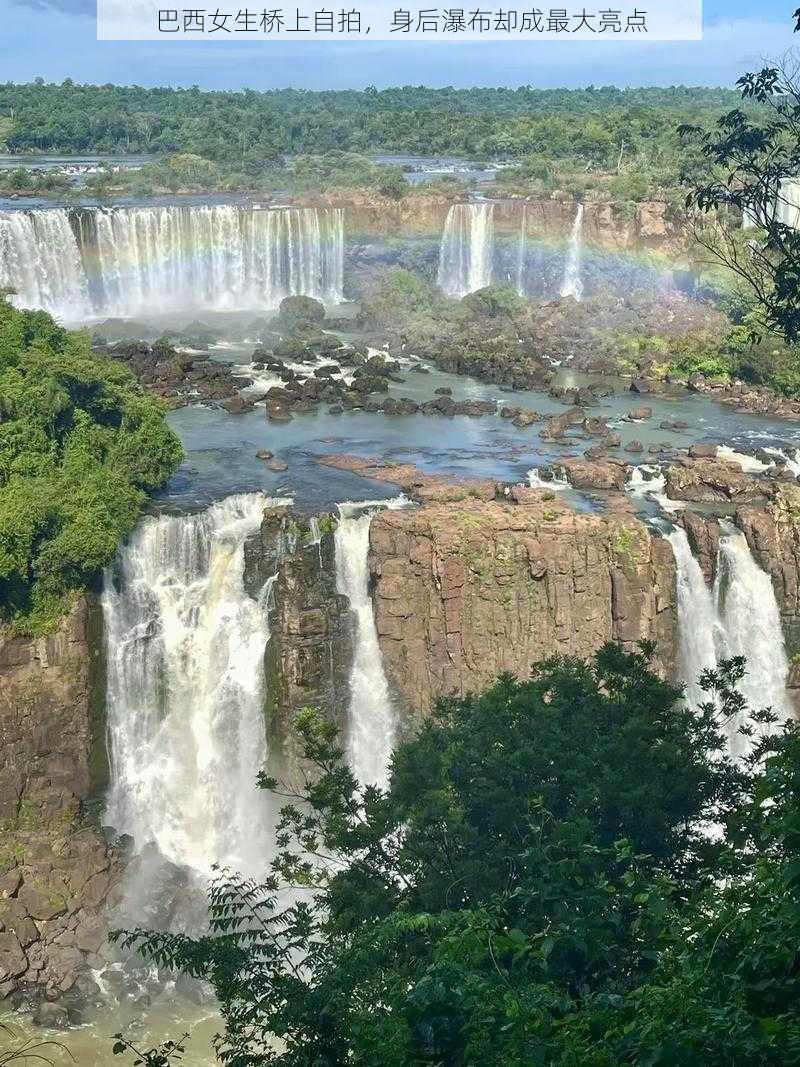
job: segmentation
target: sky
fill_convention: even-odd
[[[196,85],[208,89],[262,89],[292,87],[303,89],[385,87],[398,85],[578,87],[588,85],[732,85],[741,72],[760,68],[764,61],[777,59],[800,40],[792,35],[794,3],[780,4],[773,0],[705,0],[702,41],[621,45],[582,43],[501,43],[419,44],[411,42],[293,43],[98,42],[95,35],[94,0],[0,0],[3,24],[0,36],[0,80],[28,81],[38,76],[52,82],[69,77],[78,82],[187,86]],[[186,6],[209,6],[202,0],[187,1]],[[651,4],[670,0],[647,0]]]

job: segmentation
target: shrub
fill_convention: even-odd
[[[53,627],[75,593],[85,587],[112,558],[122,537],[133,528],[147,494],[162,486],[182,456],[181,444],[166,424],[163,409],[157,401],[144,395],[125,366],[91,354],[87,334],[65,331],[43,312],[19,311],[0,300],[0,620],[22,633],[40,634]]]

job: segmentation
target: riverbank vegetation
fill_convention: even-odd
[[[754,1063],[779,1066],[800,1062],[800,819],[797,798],[800,734],[794,723],[764,742],[755,738],[775,722],[770,712],[748,713],[735,689],[744,661],[729,661],[701,681],[709,699],[695,710],[679,702],[680,692],[651,673],[648,647],[630,655],[609,644],[587,663],[563,657],[538,665],[529,682],[503,677],[483,695],[442,700],[417,733],[395,750],[389,790],[359,786],[348,768],[334,728],[307,710],[296,723],[315,779],[299,793],[264,777],[262,785],[282,798],[277,857],[263,883],[220,871],[210,893],[212,932],[202,937],[140,931],[120,937],[159,964],[212,982],[227,1025],[216,1052],[227,1064],[458,1065],[570,1067]],[[752,743],[752,756],[737,764],[724,753],[737,716]],[[284,885],[294,887],[289,904],[277,894]]]
[[[714,116],[734,103],[736,94],[724,89],[688,88],[603,88],[539,90],[526,86],[516,89],[435,89],[422,86],[396,88],[313,92],[294,90],[228,92],[112,85],[48,84],[39,79],[31,84],[0,84],[0,118],[6,150],[14,152],[133,153],[163,154],[189,152],[222,162],[235,158],[262,162],[289,154],[322,153],[338,149],[357,153],[376,152],[422,155],[445,154],[471,158],[514,158],[544,152],[551,158],[583,157],[605,167],[647,146],[653,154],[677,149],[675,129],[681,123]]]
[[[357,188],[370,190],[393,199],[401,198],[410,188],[400,168],[379,165],[363,155],[335,150],[321,155],[305,155],[265,163],[217,162],[192,153],[178,153],[133,169],[107,169],[89,177],[80,193],[98,197],[129,195],[139,197],[173,193],[194,194],[218,192],[269,196],[275,193],[312,194]]]
[[[305,92],[295,90],[229,92],[74,84],[69,78],[62,83],[0,84],[0,147],[11,152],[145,154],[156,158],[139,172],[101,175],[89,182],[94,191],[119,190],[141,195],[173,189],[256,192],[378,186],[386,181],[388,189],[402,190],[399,174],[382,176],[369,155],[455,156],[476,162],[495,160],[513,161],[515,166],[499,171],[499,191],[536,195],[595,196],[632,201],[674,192],[686,153],[677,132],[679,125],[709,122],[737,99],[729,90],[684,87],[619,89],[610,87],[569,90],[396,88],[384,90]],[[188,176],[169,157],[197,159]],[[340,163],[351,158],[339,176],[329,172]]]
[[[39,635],[54,627],[75,593],[84,588],[113,557],[121,538],[133,528],[148,493],[163,485],[182,457],[180,442],[167,426],[160,402],[144,395],[127,368],[90,352],[88,334],[61,329],[45,312],[20,311],[0,299],[0,625],[11,626],[16,632]]]

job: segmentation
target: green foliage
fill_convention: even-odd
[[[87,335],[61,329],[45,312],[21,312],[0,300],[0,620],[21,632],[42,633],[52,626],[68,604],[71,595],[82,588],[112,559],[121,538],[133,528],[146,494],[162,486],[182,456],[180,444],[165,422],[161,406],[141,392],[127,368],[91,354]]]
[[[401,200],[411,187],[402,172],[396,169],[387,169],[385,174],[379,179],[378,186],[378,190],[380,194],[395,200]]]
[[[265,92],[204,92],[196,87],[183,89],[82,85],[67,80],[60,84],[0,84],[0,130],[10,151],[190,154],[245,171],[284,156],[349,154],[364,156],[371,152],[407,154],[453,154],[474,159],[538,157],[579,160],[596,168],[630,164],[676,162],[678,146],[676,125],[699,121],[732,105],[736,94],[723,89],[591,87],[577,90],[539,90],[526,85],[517,89],[435,89],[417,86],[379,90],[310,92],[293,89]],[[296,164],[296,178],[301,181],[306,164]]]
[[[722,115],[711,130],[687,123],[679,129],[687,145],[693,146],[703,159],[703,167],[685,166],[684,182],[688,190],[686,204],[708,219],[707,225],[696,224],[697,241],[749,288],[766,329],[781,333],[790,344],[800,343],[800,230],[782,221],[781,206],[792,206],[784,194],[783,181],[796,181],[800,165],[800,81],[789,63],[782,68],[766,67],[757,73],[746,73],[737,81],[744,104]],[[745,217],[752,221],[754,229],[741,231]],[[752,101],[760,108],[755,114],[745,108]]]
[[[314,298],[301,295],[285,297],[280,304],[276,322],[282,327],[289,330],[293,330],[300,326],[317,325],[324,321],[326,312],[322,302]]]
[[[362,304],[360,315],[361,322],[368,325],[379,326],[396,322],[404,322],[412,315],[429,312],[433,306],[435,295],[434,289],[416,274],[404,269],[394,269],[380,276]]]
[[[306,710],[295,722],[314,775],[300,796],[285,789],[272,874],[261,883],[220,870],[210,892],[211,934],[200,938],[143,931],[114,935],[155,962],[213,982],[227,1024],[216,1051],[228,1065],[462,1065],[559,1067],[757,1063],[776,1066],[800,1062],[800,804],[800,731],[794,726],[755,747],[751,758],[737,766],[725,755],[724,724],[745,709],[734,685],[743,677],[744,661],[732,660],[700,680],[710,699],[696,710],[679,703],[679,692],[650,671],[647,656],[606,646],[589,663],[560,657],[539,665],[529,682],[503,677],[482,696],[443,700],[419,730],[395,751],[390,789],[360,788],[344,761],[335,727]],[[775,723],[767,711],[751,714],[746,730]]]
[[[512,289],[495,286],[487,286],[465,296],[462,301],[463,306],[473,315],[479,317],[494,318],[519,315],[526,306],[526,301]]]

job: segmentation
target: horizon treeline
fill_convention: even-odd
[[[613,167],[622,152],[647,157],[651,163],[666,161],[680,152],[676,129],[683,123],[705,123],[741,102],[738,92],[721,88],[645,88],[589,87],[584,89],[486,88],[462,89],[407,86],[401,88],[330,91],[282,90],[205,91],[198,89],[76,84],[70,79],[55,85],[38,78],[33,84],[0,84],[0,149],[14,153],[26,152],[166,154],[184,152],[230,163],[234,157],[244,164],[268,161],[286,155],[341,150],[364,153],[450,154],[481,159],[515,158],[543,154],[553,159],[579,158],[596,167]]]

